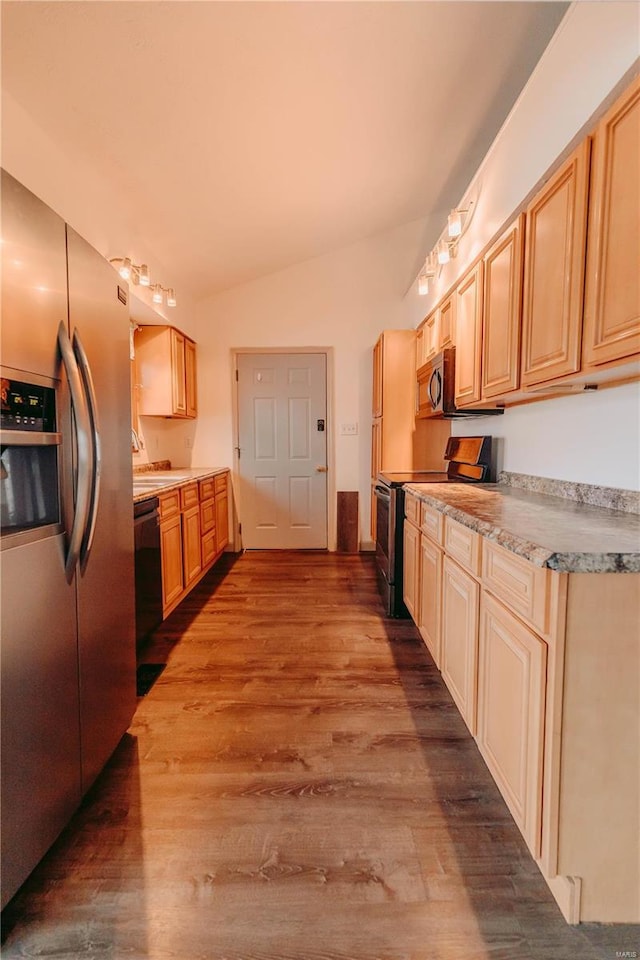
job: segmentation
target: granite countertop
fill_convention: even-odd
[[[449,484],[408,484],[403,488],[440,512],[537,565],[561,572],[640,572],[640,516],[516,488],[503,484]]]
[[[148,469],[134,468],[133,481],[133,502],[137,503],[149,498],[172,491],[188,483],[229,471],[227,467],[221,468],[194,468],[172,469],[157,469],[152,467]]]

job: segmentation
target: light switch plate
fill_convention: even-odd
[[[340,435],[345,436],[356,436],[358,433],[358,422],[354,423],[342,423],[340,426]]]

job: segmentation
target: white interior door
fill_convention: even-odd
[[[237,358],[240,503],[243,547],[250,549],[314,549],[327,547],[327,453],[326,430],[326,354],[239,354]]]

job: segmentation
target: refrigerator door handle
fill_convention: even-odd
[[[65,573],[67,581],[71,583],[79,557],[89,514],[91,498],[91,472],[92,444],[89,415],[80,372],[70,340],[63,322],[61,322],[58,331],[58,343],[62,360],[67,376],[76,431],[77,464],[74,518],[68,540]]]
[[[80,569],[82,574],[86,568],[93,543],[95,531],[100,490],[102,459],[96,394],[91,370],[86,353],[76,328],[73,335],[73,349],[77,359],[84,388],[88,411],[89,422],[92,438],[92,449],[93,453],[90,483],[90,501],[89,512],[80,550]]]

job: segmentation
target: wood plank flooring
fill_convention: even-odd
[[[372,556],[258,552],[224,557],[154,636],[143,658],[169,664],[139,707],[130,731],[68,829],[5,912],[4,958],[41,957],[94,960],[483,960],[607,960],[640,949],[640,927],[568,926],[561,916],[412,622],[385,619],[377,593]]]

